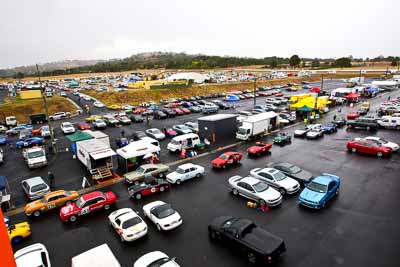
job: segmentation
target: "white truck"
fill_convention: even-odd
[[[236,138],[240,140],[247,140],[253,137],[266,134],[272,126],[276,125],[277,121],[277,114],[274,112],[266,112],[254,115],[248,117],[243,121],[241,126],[237,129]]]
[[[31,148],[28,148],[23,150],[23,156],[27,165],[30,169],[34,168],[38,168],[47,165],[47,161],[45,149],[42,147],[35,147]]]
[[[121,267],[119,262],[107,244],[103,244],[99,246],[94,248],[93,248],[78,255],[73,257],[71,261],[71,267],[90,267],[94,266],[115,267]]]
[[[383,116],[383,117],[377,120],[377,122],[381,128],[393,129],[400,130],[400,117],[392,116]]]
[[[17,126],[17,121],[15,116],[7,116],[5,119],[6,126],[10,127],[14,127]]]

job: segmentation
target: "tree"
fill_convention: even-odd
[[[271,61],[270,66],[272,68],[277,68],[278,64],[277,60],[275,59]]]
[[[320,67],[320,61],[316,59],[312,61],[312,66],[313,68],[317,68]]]
[[[346,67],[350,67],[352,66],[351,61],[351,59],[350,58],[342,57],[344,58],[340,58],[334,61],[336,62],[333,64],[337,67],[342,67],[340,68]]]
[[[299,66],[301,61],[298,55],[293,55],[289,60],[289,62],[290,66],[295,67]]]
[[[15,79],[23,79],[24,77],[24,73],[20,72],[17,72],[14,76]]]
[[[394,58],[391,63],[391,66],[397,66],[399,62],[399,61],[395,59],[397,58]]]

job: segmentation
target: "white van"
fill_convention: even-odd
[[[167,148],[170,152],[175,152],[183,150],[181,149],[193,148],[195,145],[200,144],[200,139],[198,135],[193,133],[189,133],[191,134],[186,134],[178,136],[172,138],[171,142],[168,143]]]
[[[377,120],[377,124],[378,123],[380,127],[384,128],[400,130],[400,117],[388,116],[383,116],[382,118]]]
[[[90,267],[94,266],[99,267],[122,267],[118,261],[111,250],[107,244],[103,244],[91,249],[76,256],[72,258],[71,263],[71,267]]]

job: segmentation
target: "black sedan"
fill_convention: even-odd
[[[168,116],[166,117],[175,117],[177,115],[176,112],[171,109],[167,108],[164,108],[160,110]]]
[[[158,120],[165,119],[167,118],[167,114],[164,113],[164,112],[157,110],[153,112],[153,118],[156,119],[160,119]]]
[[[303,169],[291,163],[285,162],[283,162],[277,163],[272,162],[268,164],[268,167],[271,167],[276,169],[282,172],[288,176],[295,179],[304,184],[308,183],[312,180],[313,176],[310,172]]]

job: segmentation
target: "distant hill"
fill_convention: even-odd
[[[44,72],[50,72],[58,70],[64,70],[74,68],[78,68],[83,66],[87,66],[94,65],[100,62],[102,62],[105,60],[63,60],[65,61],[52,62],[50,63],[40,64],[40,70]],[[0,69],[0,77],[8,77],[16,75],[16,73],[21,73],[26,76],[35,75],[36,73],[36,65],[31,65],[29,66],[22,66],[13,68],[5,69]]]

